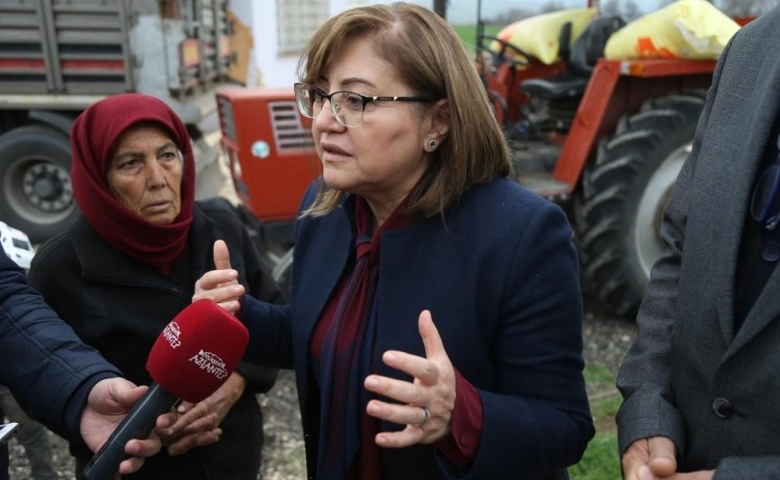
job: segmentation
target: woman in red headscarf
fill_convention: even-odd
[[[185,125],[167,105],[152,96],[124,94],[98,101],[78,117],[71,130],[73,192],[82,214],[70,229],[41,246],[30,270],[30,282],[58,314],[71,325],[84,342],[95,347],[137,385],[152,382],[145,367],[148,352],[166,324],[192,300],[195,280],[215,266],[212,246],[216,240],[224,240],[228,246],[232,267],[239,272],[238,282],[257,295],[277,304],[282,298],[279,288],[261,264],[259,254],[233,211],[220,201],[194,201],[195,164]],[[159,432],[168,448],[147,461],[141,472],[126,478],[161,479],[256,479],[263,440],[262,417],[254,394],[270,390],[278,372],[243,362],[226,384],[201,404],[179,406],[180,419],[172,428]],[[76,458],[77,479],[92,454],[81,442],[71,441],[71,452]]]

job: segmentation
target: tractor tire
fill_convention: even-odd
[[[594,308],[619,317],[634,318],[642,299],[652,265],[664,251],[665,245],[660,236],[660,225],[677,176],[690,151],[698,120],[703,108],[705,92],[696,91],[670,95],[645,102],[638,113],[622,118],[613,137],[600,142],[596,161],[586,167],[573,202],[576,237],[581,256],[583,288],[587,299],[595,302]]]
[[[71,153],[68,137],[60,132],[43,126],[35,125],[21,127],[11,130],[0,136],[0,216],[5,222],[27,234],[33,244],[41,243],[67,228],[79,214],[72,191],[70,179]]]

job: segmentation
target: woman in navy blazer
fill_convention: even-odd
[[[320,480],[363,479],[517,479],[566,478],[565,469],[579,460],[594,432],[582,375],[582,309],[577,260],[570,227],[561,209],[509,180],[511,156],[474,68],[452,29],[432,11],[419,6],[403,3],[350,9],[328,20],[313,37],[300,63],[301,81],[294,87],[301,114],[309,118],[323,176],[306,193],[296,227],[291,304],[282,307],[262,302],[242,293],[222,242],[215,243],[215,270],[197,281],[195,298],[210,298],[240,315],[252,333],[247,357],[272,366],[295,369],[303,424],[309,477]]]

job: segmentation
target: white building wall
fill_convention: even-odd
[[[277,2],[282,0],[231,0],[230,7],[243,22],[251,27],[254,39],[254,50],[250,64],[247,85],[252,86],[277,87],[290,87],[297,81],[296,68],[300,53],[279,53],[278,49]],[[353,7],[378,3],[392,3],[392,0],[330,0],[329,11],[331,16]],[[422,0],[414,3],[429,4],[431,0]]]
[[[295,70],[298,59],[298,55],[284,54],[278,54],[277,4],[276,0],[255,1],[253,32],[255,48],[254,57],[260,73],[256,83],[259,86],[272,87],[291,86],[296,81]]]

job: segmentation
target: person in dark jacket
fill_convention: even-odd
[[[207,273],[196,286],[196,298],[210,298],[230,310],[237,310],[250,331],[249,358],[282,368],[295,368],[310,477],[319,480],[562,479],[568,466],[578,462],[594,432],[582,372],[582,306],[576,252],[569,223],[562,209],[508,179],[512,159],[476,71],[454,30],[434,12],[417,5],[398,3],[349,9],[323,23],[302,56],[301,83],[294,85],[300,113],[312,119],[313,138],[323,175],[306,194],[297,220],[290,306],[281,307],[231,293],[228,253],[217,255],[220,270]]]
[[[24,273],[0,248],[0,383],[7,385],[27,412],[54,432],[92,452],[97,451],[132,407],[146,392],[147,386],[136,386],[120,376],[119,370],[108,362],[94,349],[82,343],[72,330],[44,302],[40,295],[27,285]],[[144,457],[156,455],[162,446],[159,437],[154,433],[149,439],[128,441],[125,451],[133,457],[121,463],[119,472],[126,474],[136,471],[144,464]],[[157,423],[158,428],[169,428],[176,419],[171,413],[159,417]]]
[[[9,421],[18,423],[19,427],[15,434],[15,439],[24,448],[26,457],[29,463],[31,480],[57,480],[58,475],[55,463],[49,431],[43,425],[29,417],[20,406],[7,386],[0,384],[0,420],[4,416]]]
[[[625,480],[777,480],[780,476],[780,276],[780,227],[780,68],[780,27],[780,6],[775,6],[737,31],[721,53],[689,153],[676,180],[659,230],[667,249],[654,264],[637,317],[637,335],[622,364],[616,381],[624,400],[616,417],[621,463]]]
[[[219,239],[226,241],[239,273],[237,280],[255,295],[273,303],[282,300],[279,287],[262,266],[256,248],[234,212],[220,201],[194,202],[195,163],[186,128],[172,110],[157,98],[136,94],[123,94],[98,101],[78,117],[71,130],[73,192],[82,214],[68,231],[50,240],[38,250],[30,270],[30,282],[85,343],[94,346],[129,379],[141,385],[151,381],[145,365],[151,347],[166,324],[192,300],[196,278],[213,267],[212,244]],[[160,432],[168,449],[150,460],[137,478],[158,479],[185,478],[189,480],[256,479],[260,467],[263,438],[262,417],[255,393],[268,391],[275,382],[277,370],[243,362],[221,388],[198,405],[183,404],[176,409],[181,415],[174,427]],[[87,451],[72,448],[78,473],[89,458]]]
[[[0,445],[0,480],[8,480],[9,478],[8,472],[9,466],[9,451],[7,442],[2,442]]]

